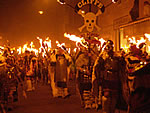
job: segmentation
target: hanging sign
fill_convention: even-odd
[[[78,12],[83,6],[91,4],[92,6],[92,4],[96,6],[97,6],[103,13],[105,8],[104,5],[98,0],[83,0],[79,2],[78,2],[75,7],[75,8]]]
[[[104,11],[105,9],[104,5],[98,0],[83,0],[79,2],[78,2],[75,7],[76,10],[78,14],[80,14],[84,19],[84,25],[79,28],[78,28],[81,33],[83,29],[85,28],[88,30],[86,31],[92,32],[94,30],[94,26],[98,31],[101,29],[96,23],[97,16],[101,15]],[[89,12],[85,14],[84,12],[83,14],[81,8],[86,5],[91,5],[89,4],[94,5],[98,7],[98,11],[95,15],[93,12]]]

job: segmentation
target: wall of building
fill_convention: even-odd
[[[103,13],[97,17],[97,24],[101,29],[100,31],[96,31],[96,29],[95,28],[94,33],[98,33],[100,36],[106,40],[108,40],[109,39],[114,41],[115,45],[115,50],[119,50],[120,44],[120,26],[124,25],[133,21],[131,17],[129,12],[130,12],[134,5],[135,1],[135,0],[119,0],[119,2],[110,4],[112,1],[113,0],[98,0],[101,1],[103,3],[106,8],[105,9],[104,13]],[[67,16],[65,16],[65,31],[72,34],[79,35],[84,34],[82,33],[87,32],[86,28],[81,32],[79,32],[78,28],[82,26],[84,24],[84,20],[82,16],[74,12],[74,10],[69,7],[66,6],[66,10],[65,11],[67,14]],[[80,0],[65,0],[74,7]],[[142,11],[143,13],[142,7],[144,6],[139,6],[140,11],[138,12],[140,13],[139,16],[142,16],[138,18],[143,18]],[[96,13],[98,8],[92,6],[92,12]],[[139,1],[139,4],[142,5],[143,0],[140,0]],[[109,3],[110,5],[108,6]],[[84,6],[83,9],[85,8]],[[139,0],[136,0],[137,1]],[[147,0],[144,0],[145,1]]]
[[[101,36],[105,39],[110,39],[114,41],[115,45],[115,50],[118,50],[119,46],[119,39],[118,34],[119,34],[118,30],[117,30],[120,25],[127,23],[132,20],[131,19],[131,18],[129,14],[130,11],[133,6],[134,2],[134,0],[121,0],[120,2],[115,4],[111,4],[110,6],[106,7],[105,12],[101,15],[98,17],[98,25],[103,29],[100,32]],[[111,0],[108,1],[111,2]]]

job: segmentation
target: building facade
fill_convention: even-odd
[[[150,22],[150,1],[148,0],[121,0],[115,4],[111,4],[108,8],[107,7],[105,13],[98,19],[99,23],[102,27],[103,28],[100,34],[101,34],[104,39],[112,39],[115,43],[115,50],[119,50],[120,48],[124,48],[128,46],[129,44],[129,40],[128,42],[129,37],[135,37],[136,40],[138,40],[142,37],[145,37],[144,33],[150,33],[150,26],[149,28]],[[149,46],[149,42],[147,40],[147,45],[146,50],[148,51]]]
[[[149,33],[150,29],[149,27],[150,21],[149,22],[150,10],[150,1],[148,0],[119,0],[115,3],[112,2],[112,0],[98,0],[105,6],[105,10],[101,15],[97,16],[97,24],[101,29],[100,31],[96,31],[96,29],[95,28],[93,32],[99,34],[99,37],[104,39],[107,40],[109,39],[114,41],[115,46],[115,50],[118,51],[120,48],[125,47],[128,45],[128,38],[126,37],[133,37],[138,38],[142,36],[144,36],[145,33]],[[79,35],[83,34],[83,33],[87,32],[86,29],[82,29],[84,30],[81,32],[77,29],[80,27],[84,24],[84,20],[82,16],[76,13],[74,9],[67,6],[66,5],[65,14],[66,12],[65,20],[65,24],[64,31],[72,34]],[[74,7],[75,7],[76,4],[83,1],[86,2],[86,0],[79,0],[71,1],[73,0],[68,0],[67,2]],[[91,11],[96,14],[98,8],[93,5],[91,5]],[[88,4],[81,8],[88,13],[89,8]]]

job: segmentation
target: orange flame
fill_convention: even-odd
[[[27,43],[22,46],[24,47],[19,46],[19,48],[17,50],[18,54],[26,53],[24,52],[27,50],[31,52],[34,52],[37,57],[38,53],[38,50],[33,47],[35,47],[33,43],[33,42],[30,43],[30,47],[29,48]]]
[[[128,39],[130,44],[131,44],[131,43],[136,45],[137,48],[139,48],[139,46],[141,43],[145,43],[146,41],[147,40],[143,38],[145,37],[140,37],[140,40],[136,40],[135,37],[130,38]]]
[[[77,48],[74,48],[73,52],[74,50],[75,54],[77,52]]]
[[[46,44],[46,48],[49,52],[51,49],[51,39],[50,41],[48,36],[44,42],[43,42],[45,46]]]
[[[99,39],[99,41],[101,42],[101,46],[102,48],[103,44],[107,41],[102,38]]]
[[[24,44],[22,49],[22,53],[25,53],[26,50],[29,50],[27,46],[29,44]]]
[[[149,42],[147,42],[148,47],[147,45],[147,51],[150,55],[150,34],[146,33],[144,34],[146,38],[147,38]]]
[[[75,41],[77,46],[78,42],[79,43],[84,47],[89,48],[86,46],[88,45],[82,44],[86,42],[84,38],[81,38],[74,35],[69,35],[71,34],[64,33],[64,37],[66,37],[70,39],[71,41]]]
[[[2,46],[0,46],[0,49],[4,49],[4,47]]]
[[[39,39],[40,44],[39,53],[41,53],[43,57],[46,56],[46,51],[43,46],[43,40],[41,38],[37,37],[38,41]]]
[[[43,58],[45,55],[46,57],[46,51],[50,51],[51,49],[51,41],[48,36],[46,39],[46,40],[43,41],[41,38],[37,37],[38,41],[39,39],[40,44],[39,53],[42,53]],[[44,47],[43,48],[43,46],[44,46]]]
[[[147,37],[150,42],[150,34],[146,33],[144,34],[146,38]]]
[[[60,44],[59,41],[56,41],[57,46],[60,47],[65,46],[65,43]]]
[[[126,45],[122,47],[121,48],[126,52],[128,52],[128,50],[130,46],[128,45],[129,46]]]
[[[0,54],[2,54],[4,49],[4,47],[2,46],[0,46]]]
[[[22,50],[21,45],[17,50],[18,54],[21,54],[22,52]]]
[[[71,54],[71,48],[68,48],[68,53]]]

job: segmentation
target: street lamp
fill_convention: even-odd
[[[41,16],[44,12],[40,10],[39,12],[38,10],[38,12]]]
[[[117,3],[119,1],[117,0],[112,0],[113,3]]]
[[[61,4],[65,4],[65,0],[57,0],[57,2],[59,2]]]

